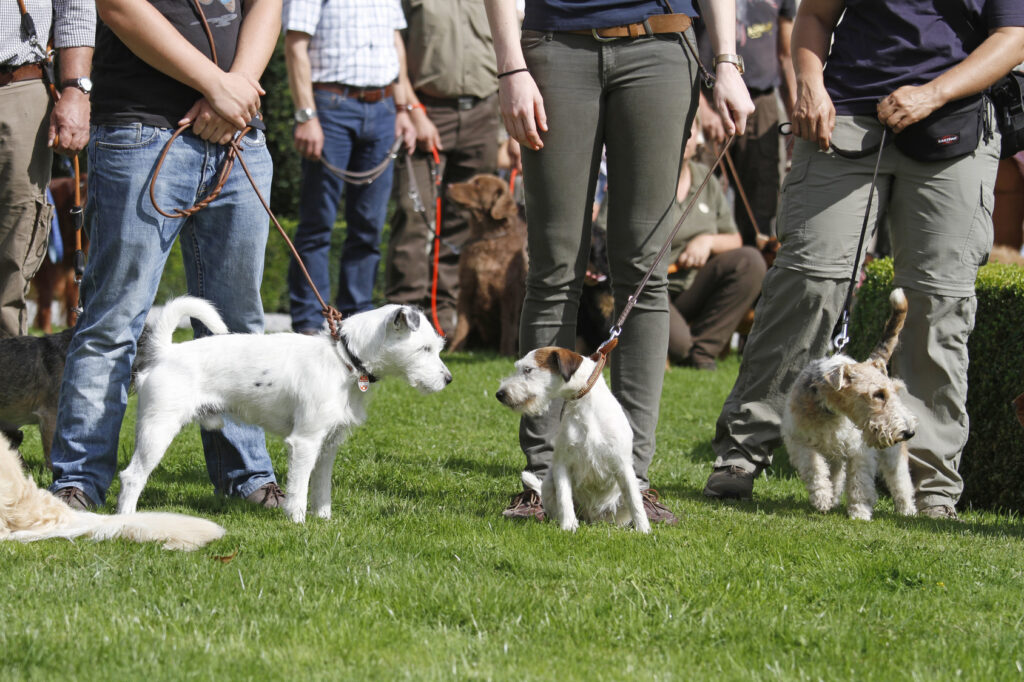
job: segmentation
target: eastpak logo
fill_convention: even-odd
[[[960,134],[949,134],[937,138],[936,143],[939,145],[948,145],[957,143],[960,139]]]

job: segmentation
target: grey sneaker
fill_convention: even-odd
[[[515,520],[520,520],[533,519],[539,521],[544,521],[545,517],[543,508],[541,504],[540,496],[534,490],[526,490],[514,496],[509,505],[502,513],[504,518]]]
[[[708,479],[703,493],[706,497],[720,499],[733,499],[748,500],[752,499],[753,484],[756,474],[747,471],[737,466],[732,465],[715,468]]]
[[[91,511],[97,507],[80,488],[72,486],[68,486],[57,491],[54,496],[72,509],[78,511]]]
[[[285,495],[284,491],[273,481],[262,486],[246,497],[246,501],[262,506],[268,509],[272,509],[280,507],[284,501]]]
[[[942,504],[923,507],[918,512],[918,516],[924,517],[937,520],[951,520],[958,521],[960,520],[953,505]]]

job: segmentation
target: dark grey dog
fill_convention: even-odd
[[[16,448],[24,437],[18,427],[33,424],[39,426],[47,466],[51,467],[50,452],[55,430],[59,394],[66,356],[73,330],[69,328],[59,333],[40,337],[23,336],[0,339],[0,430]]]

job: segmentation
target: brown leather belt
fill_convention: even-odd
[[[593,35],[596,39],[632,38],[663,33],[680,33],[689,29],[692,23],[692,18],[684,14],[663,14],[650,16],[645,22],[634,23],[620,26],[583,30],[568,31],[567,33],[583,35]]]
[[[353,98],[366,103],[374,103],[392,97],[394,88],[393,83],[383,87],[359,87],[342,84],[317,82],[312,85],[315,90],[322,90],[332,92],[345,97]]]
[[[0,87],[5,86],[13,82],[40,79],[44,76],[41,64],[36,63],[34,64],[25,64],[17,67],[11,70],[0,70]]]

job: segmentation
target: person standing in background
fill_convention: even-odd
[[[96,4],[83,0],[25,0],[27,19],[23,21],[18,2],[6,2],[0,18],[0,206],[4,207],[0,220],[0,338],[27,334],[28,328],[26,300],[30,282],[45,257],[52,213],[45,194],[51,175],[52,151],[72,156],[83,150],[88,142],[91,82],[90,75],[96,28]],[[43,78],[46,45],[51,28],[60,71],[54,83],[61,98],[51,107],[51,98]],[[22,30],[27,23],[33,27],[31,31]]]
[[[495,173],[497,161],[498,133],[497,81],[492,42],[483,0],[402,0],[408,28],[404,33],[409,80],[413,90],[405,98],[405,109],[416,129],[417,145],[411,160],[415,179],[429,223],[417,214],[409,193],[410,183],[407,164],[400,160],[396,168],[396,211],[393,217],[386,264],[386,299],[393,303],[418,305],[431,311],[433,268],[432,252],[436,203],[430,200],[434,185],[430,170],[433,164],[432,147],[439,153],[442,200],[446,187],[481,173]],[[468,235],[468,222],[451,202],[442,201],[441,243],[437,273],[437,316],[445,336],[455,331],[459,252]]]

